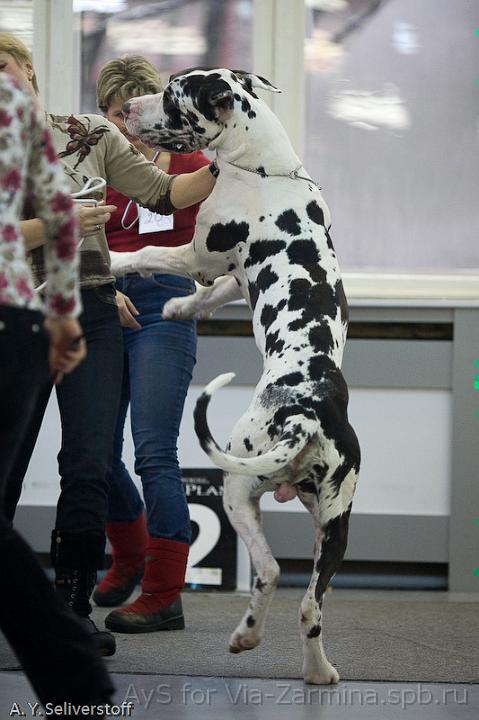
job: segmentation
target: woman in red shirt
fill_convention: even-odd
[[[134,272],[117,281],[117,290],[124,294],[125,305],[130,314],[130,326],[123,329],[125,360],[122,398],[115,437],[107,532],[113,551],[113,565],[92,596],[100,606],[114,606],[125,602],[142,576],[142,593],[132,605],[111,612],[104,622],[110,630],[132,633],[184,628],[184,620],[180,594],[183,589],[191,534],[190,519],[177,456],[177,441],[183,408],[195,361],[196,349],[196,326],[194,320],[162,320],[162,308],[169,299],[194,293],[195,289],[192,280],[176,276],[159,274],[144,278]],[[156,69],[141,56],[109,61],[100,72],[97,83],[98,104],[104,113],[146,157],[170,174],[190,172],[210,163],[201,152],[183,156],[154,151],[129,135],[124,124],[120,106],[130,97],[161,92],[161,81]],[[193,235],[198,204],[165,217],[141,208],[111,187],[106,202],[118,208],[105,227],[110,250],[131,251],[147,245],[177,246],[190,242]],[[131,426],[135,449],[135,470],[141,478],[146,509],[146,522],[143,502],[122,460],[123,428],[129,403],[131,407]]]

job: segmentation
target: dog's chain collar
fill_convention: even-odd
[[[315,181],[310,178],[305,176],[299,175],[299,170],[304,166],[300,165],[296,168],[288,173],[280,174],[269,174],[263,171],[257,170],[252,168],[248,168],[237,165],[232,162],[228,161],[226,162],[236,168],[256,174],[260,175],[262,177],[285,177],[293,180],[297,179],[301,179],[311,183],[321,190],[321,187]]]

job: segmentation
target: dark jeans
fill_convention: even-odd
[[[121,402],[115,437],[108,520],[118,522],[135,520],[143,509],[143,502],[122,460],[123,435],[127,406],[131,403],[131,427],[135,448],[135,470],[141,478],[147,514],[148,533],[152,536],[188,543],[191,539],[190,518],[177,455],[177,439],[186,396],[191,379],[196,356],[196,321],[164,321],[161,316],[164,304],[171,298],[191,294],[195,288],[193,282],[185,278],[159,273],[145,279],[134,273],[118,281],[117,288],[128,295],[140,312],[137,319],[142,326],[141,330],[124,329],[125,361]]]
[[[0,594],[0,627],[20,661],[41,702],[61,703],[74,700],[83,703],[100,703],[109,701],[113,687],[93,642],[71,610],[54,591],[30,547],[12,527],[2,511],[3,502],[0,506],[0,545],[2,574],[5,584]],[[43,328],[43,318],[39,313],[17,308],[0,307],[0,499],[3,500],[6,485],[34,409],[40,387],[48,382],[47,350],[49,341]]]
[[[123,359],[123,341],[113,286],[108,285],[82,291],[83,312],[80,321],[86,339],[88,352],[86,360],[56,387],[62,427],[62,445],[58,458],[61,481],[61,491],[58,503],[55,527],[52,537],[52,561],[56,567],[99,569],[103,567],[105,542],[104,529],[107,513],[109,486],[108,477],[112,461],[113,439],[120,395]],[[20,494],[24,477],[36,442],[51,390],[49,385],[41,393],[10,476],[5,499],[6,516],[13,518]]]

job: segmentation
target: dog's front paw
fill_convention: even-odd
[[[212,313],[202,308],[202,304],[195,297],[197,293],[192,295],[180,298],[172,298],[164,304],[162,315],[163,319],[189,320],[190,319],[207,319],[211,317]]]
[[[229,647],[229,652],[236,654],[244,651],[253,649],[259,645],[261,641],[261,637],[258,635],[250,632],[246,633],[235,631],[230,638]]]
[[[340,679],[339,673],[337,671],[329,662],[324,663],[319,671],[316,668],[310,669],[303,667],[303,674],[305,684],[324,685],[337,684]]]

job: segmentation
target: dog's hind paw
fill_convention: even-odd
[[[244,651],[253,649],[259,645],[261,641],[261,637],[257,636],[249,635],[243,635],[238,633],[234,633],[230,639],[229,648],[229,652],[236,654],[240,653]]]
[[[339,674],[335,668],[329,663],[323,667],[321,672],[304,672],[304,681],[306,684],[323,685],[337,684],[339,682],[340,678]]]

